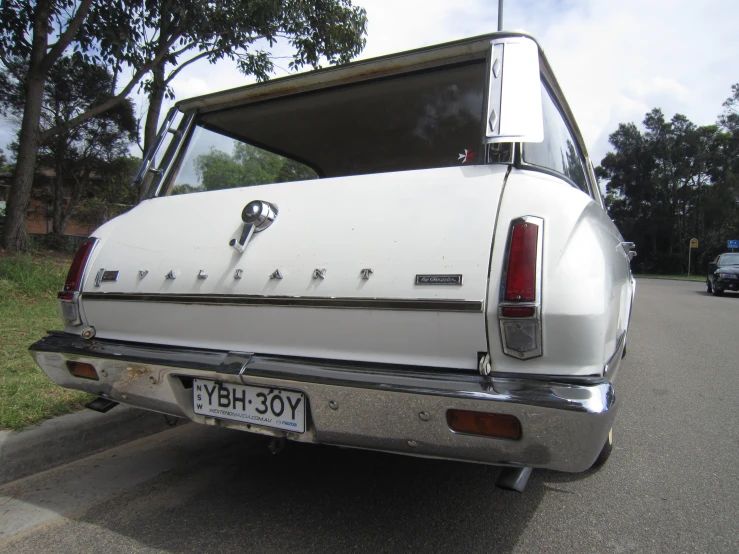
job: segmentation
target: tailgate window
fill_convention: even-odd
[[[216,180],[221,188],[320,177],[334,177],[482,163],[483,100],[486,74],[484,60],[337,87],[239,106],[198,116],[196,130],[174,183],[173,193],[212,189]]]

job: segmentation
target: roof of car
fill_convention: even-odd
[[[456,41],[388,55],[288,76],[183,100],[176,104],[177,108],[184,112],[196,111],[203,112],[218,110],[236,105],[323,88],[340,84],[345,84],[453,63],[485,58],[490,48],[490,41],[497,38],[516,37],[525,37],[537,42],[529,34],[518,32],[501,32],[483,35]],[[548,69],[543,53],[541,55]]]

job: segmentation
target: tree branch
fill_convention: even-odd
[[[188,65],[198,60],[206,57],[216,52],[216,50],[209,50],[200,53],[187,61],[180,64],[176,69],[171,72],[169,76],[165,79],[164,84],[168,85],[181,70]]]
[[[89,11],[92,0],[81,0],[79,7],[74,17],[69,23],[66,30],[60,36],[56,43],[52,45],[41,63],[41,69],[44,74],[48,72],[72,41],[82,25]]]
[[[197,45],[197,43],[196,42],[192,42],[187,45],[179,50],[173,52],[168,56],[175,58],[186,51]]]
[[[73,118],[64,124],[52,128],[39,134],[39,143],[43,144],[55,135],[61,132],[65,129],[69,129],[82,123],[105,112],[124,100],[138,82],[166,56],[171,46],[179,37],[181,30],[177,30],[170,39],[161,49],[153,59],[143,65],[139,69],[133,76],[124,89],[117,95],[81,114]]]

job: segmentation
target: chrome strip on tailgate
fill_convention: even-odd
[[[198,294],[152,294],[130,293],[108,293],[86,292],[81,295],[83,301],[112,301],[214,305],[238,305],[343,309],[391,310],[402,311],[423,311],[483,313],[483,301],[439,299],[408,299],[307,297],[242,295]]]

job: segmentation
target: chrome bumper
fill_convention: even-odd
[[[75,335],[54,332],[29,348],[38,364],[54,382],[64,387],[82,390],[129,405],[186,418],[199,423],[223,426],[300,441],[377,450],[412,455],[502,465],[544,468],[576,473],[588,469],[596,458],[612,426],[617,406],[612,380],[621,358],[622,341],[610,364],[607,380],[574,383],[564,378],[548,380],[432,372],[419,368],[403,368],[301,359],[98,340],[84,340]],[[193,413],[191,378],[300,390],[310,399],[306,433],[300,434],[201,416]],[[514,415],[522,424],[522,439],[510,440],[454,433],[447,426],[446,413],[449,408]],[[65,363],[71,360],[94,364],[100,376],[99,382],[74,377]]]

